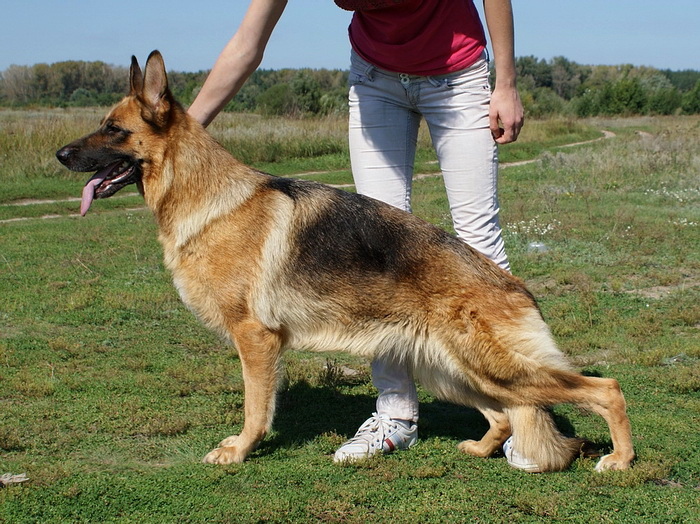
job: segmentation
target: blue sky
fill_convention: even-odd
[[[0,17],[0,72],[12,64],[29,65],[70,60],[100,61],[127,66],[133,53],[143,62],[150,51],[157,48],[163,53],[168,69],[183,71],[208,70],[238,25],[248,4],[247,0],[124,0],[117,2],[102,2],[98,0],[22,0],[5,2]],[[630,64],[676,70],[700,68],[700,5],[694,0],[513,0],[516,26],[516,55],[549,59],[560,55],[580,64],[601,65]],[[347,30],[350,14],[337,8],[331,0],[289,0],[289,4],[268,46],[262,68],[348,68],[349,52]]]

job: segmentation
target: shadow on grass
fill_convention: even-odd
[[[279,394],[274,424],[275,433],[273,438],[265,439],[257,452],[263,454],[272,453],[275,449],[301,446],[325,434],[332,433],[348,438],[355,434],[357,429],[375,410],[376,396],[366,394],[348,393],[326,386],[315,386],[301,380]],[[426,441],[434,438],[453,439],[457,442],[468,439],[480,440],[488,428],[488,424],[483,416],[475,409],[444,402],[432,399],[420,402],[419,438]],[[556,424],[565,435],[571,436],[575,434],[575,429],[567,417],[555,415]]]

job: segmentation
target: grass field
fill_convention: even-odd
[[[479,459],[459,454],[455,444],[466,438],[479,438],[487,427],[478,412],[439,402],[421,389],[420,442],[411,450],[348,466],[333,465],[332,452],[372,412],[376,393],[370,383],[368,363],[342,354],[288,353],[273,432],[245,464],[220,467],[200,464],[201,458],[224,437],[241,429],[243,392],[239,363],[234,351],[204,329],[181,304],[162,264],[154,224],[140,197],[134,194],[95,202],[87,218],[77,218],[79,192],[87,176],[68,173],[52,158],[56,148],[96,126],[102,110],[0,111],[0,473],[25,473],[30,481],[0,489],[0,522],[659,522],[696,522],[700,511],[700,123],[697,117],[528,122],[518,143],[502,148],[501,201],[503,226],[514,273],[527,281],[563,350],[584,373],[618,378],[627,398],[638,460],[630,471],[596,474],[590,459],[576,461],[568,472],[533,476],[510,468],[502,457]],[[245,115],[223,115],[210,129],[236,156],[274,174],[297,175],[343,186],[351,184],[343,121],[284,121]],[[447,229],[451,227],[441,178],[428,175],[415,181],[415,213]],[[599,417],[569,406],[557,406],[554,413],[561,428],[592,440],[603,452],[611,448],[606,426]],[[423,133],[416,172],[429,175],[439,171]]]

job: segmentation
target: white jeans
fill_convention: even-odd
[[[488,63],[484,57],[468,69],[447,75],[423,77],[390,72],[375,67],[353,52],[351,59],[349,106],[349,141],[352,170],[357,192],[385,202],[407,211],[411,210],[411,190],[418,131],[421,117],[425,119],[437,154],[446,189],[455,232],[459,238],[490,258],[505,270],[510,270],[498,218],[497,180],[498,168],[497,148],[490,131],[488,114],[490,98]],[[418,420],[418,404],[415,385],[406,365],[376,359],[372,364],[373,383],[378,390],[377,412],[395,419]]]

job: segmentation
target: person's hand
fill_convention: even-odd
[[[490,127],[494,140],[499,144],[506,144],[516,141],[524,122],[524,110],[517,89],[513,88],[499,88],[497,87],[492,94],[489,111]]]

